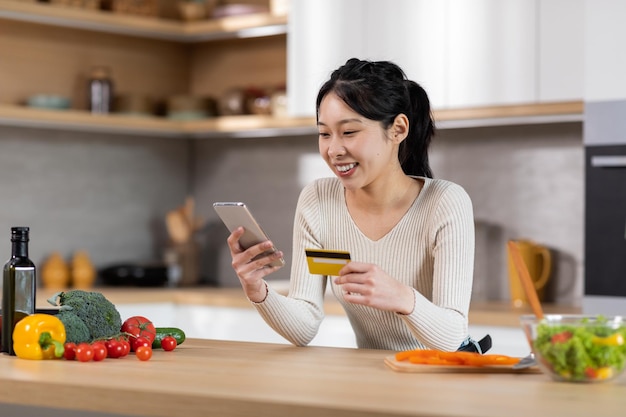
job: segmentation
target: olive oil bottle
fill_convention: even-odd
[[[14,355],[12,336],[14,327],[17,322],[28,315],[34,314],[35,310],[36,273],[35,266],[28,256],[29,227],[11,227],[12,256],[5,265],[3,270],[2,301],[2,337],[1,344],[2,352]]]

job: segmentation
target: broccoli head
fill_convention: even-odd
[[[57,314],[57,318],[59,318],[64,325],[66,333],[66,342],[72,342],[78,344],[84,342],[91,342],[92,338],[89,330],[85,323],[71,310],[64,310],[66,311],[61,311]]]
[[[70,291],[58,293],[49,300],[51,304],[60,306],[60,312],[67,311],[73,312],[85,325],[89,331],[91,340],[109,338],[118,335],[121,330],[122,322],[120,314],[116,307],[100,293],[80,290],[70,290]]]

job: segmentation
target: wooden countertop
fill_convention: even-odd
[[[183,288],[157,288],[108,287],[104,288],[95,288],[90,290],[101,292],[114,304],[169,303],[180,304],[208,305],[222,307],[247,308],[253,308],[240,288],[217,288],[205,287]],[[506,302],[482,302],[473,304],[470,309],[470,325],[519,327],[519,315],[532,314],[530,307],[515,308]],[[545,313],[577,314],[582,312],[579,307],[556,305],[543,305]],[[344,315],[343,309],[333,296],[329,294],[325,303],[325,312],[329,315]],[[48,289],[38,289],[37,296],[37,307],[50,307],[46,300],[56,292]],[[276,288],[282,293],[286,293],[287,289],[283,284]]]
[[[82,412],[102,412],[138,416],[221,416],[310,416],[340,417],[386,416],[493,417],[562,416],[622,416],[626,407],[626,378],[603,384],[575,384],[554,382],[542,374],[487,374],[400,373],[390,370],[383,361],[390,351],[320,347],[296,347],[288,345],[191,339],[172,352],[156,351],[150,361],[142,362],[133,357],[86,363],[62,360],[32,361],[0,355],[0,402],[38,407],[62,408]]]

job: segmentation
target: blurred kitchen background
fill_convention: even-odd
[[[476,222],[475,300],[509,300],[505,243],[509,239],[529,239],[548,248],[554,256],[546,300],[580,306],[585,292],[585,116],[590,104],[624,100],[626,92],[622,77],[626,64],[620,60],[605,72],[616,48],[605,49],[606,43],[625,42],[620,17],[626,15],[623,1],[547,0],[377,0],[220,1],[205,6],[197,16],[183,16],[173,1],[147,2],[147,17],[136,11],[132,17],[198,25],[229,16],[271,16],[260,36],[221,33],[215,39],[193,38],[164,25],[153,31],[133,22],[119,29],[112,19],[89,19],[47,9],[74,6],[32,1],[0,0],[0,196],[0,255],[10,256],[9,227],[23,224],[31,227],[30,257],[40,267],[54,251],[68,259],[78,250],[86,250],[97,269],[122,264],[162,263],[173,246],[167,216],[193,198],[193,215],[199,223],[193,239],[198,248],[198,276],[177,285],[237,286],[225,241],[227,232],[211,208],[214,201],[245,201],[278,247],[290,258],[293,215],[299,191],[309,180],[329,174],[318,155],[314,121],[314,99],[321,82],[347,58],[392,59],[404,67],[409,77],[424,85],[441,120],[430,156],[435,176],[460,183],[473,199]],[[111,115],[90,115],[87,88],[96,66],[106,66],[118,102]],[[29,100],[44,95],[68,99],[70,109],[47,110]],[[246,117],[282,118],[286,114],[305,122],[268,124],[249,130]],[[512,108],[566,102],[565,111],[538,110],[517,114]],[[126,18],[113,4],[109,9],[92,12]],[[484,109],[476,118],[455,109]],[[288,280],[289,265],[271,279]],[[218,120],[226,120],[236,128],[222,128]],[[146,125],[128,119],[148,117]],[[50,116],[49,112],[65,112],[66,116]]]

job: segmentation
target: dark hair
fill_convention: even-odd
[[[384,129],[388,129],[399,114],[405,114],[409,120],[409,130],[407,138],[399,146],[399,160],[405,174],[433,178],[428,159],[428,148],[435,133],[435,127],[431,112],[429,99],[424,89],[414,81],[408,80],[402,69],[396,64],[386,61],[371,62],[352,58],[332,73],[330,78],[321,88],[318,94],[316,104],[316,113],[319,118],[319,108],[322,100],[328,93],[333,92],[357,113],[371,120],[379,121]]]

